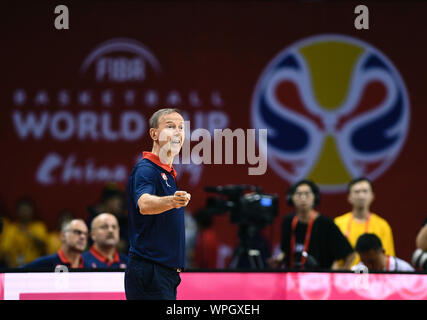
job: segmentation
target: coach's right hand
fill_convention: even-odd
[[[187,206],[191,198],[191,195],[185,191],[176,191],[173,196],[173,200],[174,206],[175,208],[179,208]]]

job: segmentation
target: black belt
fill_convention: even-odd
[[[130,258],[132,258],[139,261],[147,262],[151,263],[156,264],[167,269],[174,271],[178,273],[182,272],[184,270],[181,268],[172,268],[156,262],[142,257],[131,253]]]

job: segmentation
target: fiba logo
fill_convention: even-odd
[[[155,56],[141,43],[132,39],[122,38],[115,38],[102,43],[92,50],[92,52],[87,56],[82,65],[80,72],[85,73],[93,64],[95,69],[95,80],[98,82],[110,81],[108,82],[127,82],[132,81],[141,82],[146,79],[148,70],[147,65],[151,67],[153,71],[158,75],[161,71],[161,67]]]
[[[408,132],[410,115],[408,94],[401,77],[395,67],[379,50],[364,42],[351,37],[332,34],[326,34],[305,39],[290,46],[278,54],[265,69],[258,80],[252,99],[251,113],[252,123],[255,128],[268,128],[267,142],[270,167],[284,179],[292,183],[303,178],[313,179],[326,192],[340,192],[344,190],[349,180],[358,176],[366,176],[373,180],[385,172],[400,153]]]

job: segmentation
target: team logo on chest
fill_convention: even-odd
[[[161,173],[162,178],[165,180],[167,186],[170,187],[171,187],[168,183],[168,179],[166,174],[164,173],[165,172]]]

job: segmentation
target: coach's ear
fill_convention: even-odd
[[[150,136],[152,139],[153,140],[158,140],[158,138],[157,129],[155,128],[150,128],[149,132]]]

